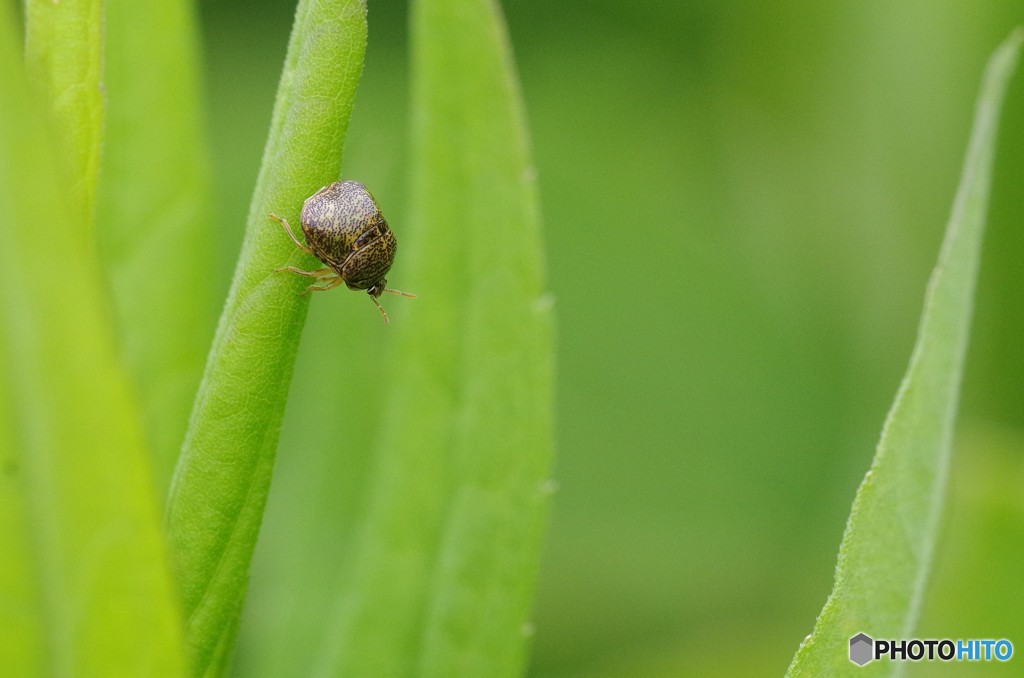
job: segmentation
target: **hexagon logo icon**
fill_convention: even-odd
[[[873,639],[862,632],[850,638],[849,655],[849,660],[859,666],[863,666],[873,660]]]

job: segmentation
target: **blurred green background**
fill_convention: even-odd
[[[556,496],[539,583],[531,676],[781,675],[826,599],[846,516],[909,357],[924,292],[957,184],[983,66],[989,54],[1024,17],[1021,2],[939,0],[758,3],[677,1],[561,3],[509,0],[503,3],[522,81],[539,176],[548,250],[547,269],[558,312]],[[920,631],[927,637],[1008,637],[1023,650],[1024,550],[1024,272],[1024,78],[1017,75],[1005,108],[945,525]],[[330,605],[311,583],[338,571],[345,557],[347,526],[368,461],[348,444],[394,415],[339,392],[375,380],[387,351],[346,352],[352,318],[381,324],[363,296],[339,292],[312,300],[234,668],[244,674],[288,661],[259,638],[289,623],[320,629],[298,653],[319,648]],[[290,2],[206,2],[200,4],[219,216],[218,287],[226,292],[261,154],[294,7]],[[405,2],[369,0],[370,43],[346,150],[343,174],[371,187],[401,241],[408,196],[408,57]],[[391,282],[415,292],[417,282],[403,275],[400,254]],[[970,666],[971,675],[1011,670],[1013,666]],[[385,342],[384,326],[365,330]]]

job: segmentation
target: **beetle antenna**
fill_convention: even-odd
[[[389,288],[385,288],[384,291],[403,296],[411,298],[416,298],[416,294],[411,293],[393,289]]]
[[[387,313],[377,299],[371,295],[368,295],[373,302],[377,307],[381,313],[383,317],[385,324],[389,324],[389,319]]]

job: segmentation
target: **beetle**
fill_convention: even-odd
[[[304,201],[300,217],[301,229],[308,244],[301,243],[286,220],[271,212],[268,217],[279,222],[298,249],[315,257],[326,266],[309,272],[290,265],[276,270],[278,272],[289,272],[316,279],[303,293],[329,290],[344,282],[349,289],[358,291],[365,290],[382,315],[385,323],[389,323],[388,315],[378,300],[384,291],[412,298],[414,294],[388,288],[385,276],[393,263],[397,247],[396,239],[373,197],[362,183],[351,180],[334,182],[322,188]]]

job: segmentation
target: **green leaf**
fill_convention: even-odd
[[[197,44],[190,3],[182,0],[146,4],[130,0],[105,0],[103,80],[106,104],[102,167],[97,204],[97,236],[114,303],[121,354],[134,379],[140,398],[160,490],[165,492],[184,437],[190,411],[212,335],[215,306],[210,285],[214,227],[209,206],[209,172],[200,120]]]
[[[308,298],[299,295],[309,280],[273,272],[286,264],[311,265],[310,257],[300,253],[267,213],[273,211],[295,224],[304,199],[339,176],[342,146],[365,51],[365,3],[358,0],[300,0],[277,98],[269,137],[251,206],[241,256],[198,394],[183,452],[174,476],[168,508],[168,531],[178,568],[185,609],[187,641],[195,653],[196,673],[218,672],[232,643],[246,588],[247,574],[269,486],[279,429]]]
[[[857,493],[839,552],[834,588],[821,613],[812,634],[802,643],[789,669],[788,676],[867,675],[896,670],[887,660],[859,667],[848,660],[848,640],[860,631],[876,638],[911,638],[923,600],[941,515],[960,380],[969,333],[999,115],[1005,91],[1017,61],[1024,33],[1020,28],[993,55],[986,70],[961,181],[937,264],[929,283],[917,339],[910,363],[888,416],[873,463]]]
[[[94,206],[98,176],[103,120],[103,94],[101,84],[101,70],[103,50],[102,33],[102,0],[69,0],[59,3],[48,0],[27,0],[25,50],[29,77],[51,109],[64,161],[63,169],[73,197],[77,220],[83,229],[83,243],[91,244]]]
[[[92,132],[91,122],[69,123],[70,110],[52,117],[62,134],[45,128],[50,116],[30,89],[16,49],[17,40],[7,5],[0,12],[0,75],[4,84],[4,102],[0,109],[0,202],[4,207],[5,238],[0,250],[0,406],[0,456],[4,462],[0,501],[6,509],[0,527],[4,558],[0,559],[0,583],[27,587],[0,606],[4,635],[1,672],[5,675],[185,675],[185,660],[181,626],[160,527],[159,512],[137,413],[126,378],[116,357],[96,251],[84,245],[85,217],[80,204],[92,166],[58,164],[68,151],[51,147],[51,137],[63,143],[76,134]],[[77,15],[68,2],[68,13],[51,19],[77,21]],[[77,171],[72,185],[84,190],[65,190],[69,171]],[[68,26],[51,26],[53,35],[69,35]]]
[[[0,551],[4,556],[0,561],[0,625],[4,640],[0,645],[0,672],[6,675],[36,676],[44,674],[45,656],[43,639],[45,626],[42,611],[42,598],[33,568],[32,535],[29,521],[28,500],[21,473],[13,406],[14,399],[7,367],[10,355],[5,336],[0,334],[0,368],[6,378],[0,379]],[[6,305],[0,296],[0,318],[7,318]],[[0,34],[7,29],[0,26]]]
[[[499,676],[521,674],[524,664],[535,575],[544,526],[552,436],[552,299],[544,293],[541,238],[534,172],[529,159],[522,105],[505,28],[497,3],[487,0],[420,0],[413,3],[413,162],[412,231],[401,251],[407,262],[400,286],[418,292],[419,298],[396,306],[390,383],[366,515],[360,525],[352,577],[344,585],[335,622],[328,628],[325,663],[338,675]]]

